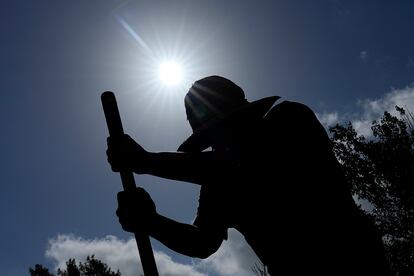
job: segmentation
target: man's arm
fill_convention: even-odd
[[[167,152],[153,153],[145,150],[130,137],[127,134],[118,139],[108,138],[108,148],[107,152],[109,164],[110,162],[113,171],[120,171],[120,169],[128,169],[140,174],[149,174],[160,177],[199,184],[210,183],[214,183],[219,179],[233,172],[237,167],[237,160],[227,152],[222,152],[214,151],[190,153],[174,152]]]
[[[223,240],[224,234],[226,233],[226,229],[212,229],[204,230],[194,225],[181,223],[168,218],[158,214],[150,225],[149,232],[151,236],[159,241],[169,248],[177,252],[191,257],[206,258],[218,250]]]
[[[220,246],[223,239],[227,237],[227,228],[223,225],[213,223],[209,223],[207,227],[197,227],[198,224],[193,225],[176,222],[157,213],[155,204],[148,193],[142,188],[138,188],[128,192],[122,192],[118,193],[118,208],[116,213],[124,230],[135,233],[143,230],[153,237],[158,240],[171,249],[182,254],[187,255],[192,257],[205,258],[215,252]]]
[[[190,153],[170,152],[150,153],[148,165],[144,171],[144,173],[164,178],[194,183],[198,184],[213,183],[231,173],[236,169],[237,165],[236,161],[229,154],[224,152],[208,151],[209,152]]]

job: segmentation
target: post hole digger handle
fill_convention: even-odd
[[[122,123],[119,112],[115,96],[113,92],[107,91],[102,93],[101,98],[103,108],[108,129],[110,137],[114,137],[121,136],[124,134]],[[135,237],[138,248],[139,253],[143,270],[145,276],[158,276],[158,272],[153,253],[150,240],[148,234],[140,232],[139,233],[135,233]],[[121,180],[124,191],[130,191],[136,188],[135,180],[132,171],[124,170],[120,171]]]

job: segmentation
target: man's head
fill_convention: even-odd
[[[233,82],[223,77],[217,76],[209,76],[195,82],[190,89],[185,97],[185,106],[188,120],[194,133],[185,141],[180,146],[178,151],[191,152],[201,151],[211,147],[215,149],[229,147],[229,143],[233,143],[235,137],[239,137],[239,134],[250,124],[247,122],[255,122],[264,116],[279,97],[275,96],[265,98],[252,102],[247,101],[243,90]]]
[[[194,83],[185,97],[185,105],[187,117],[194,132],[206,123],[215,119],[220,119],[224,117],[228,114],[247,103],[244,92],[241,88],[231,81],[223,77],[217,76],[210,76],[199,80]]]

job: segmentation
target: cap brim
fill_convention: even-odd
[[[255,118],[262,118],[270,109],[279,98],[281,97],[277,96],[271,96],[273,97],[268,97],[255,101],[249,103],[239,108],[222,118],[211,121],[207,123],[201,127],[184,141],[179,147],[177,151],[184,152],[200,152],[208,148],[212,145],[210,137],[214,134],[218,127],[231,127],[235,121],[239,121],[244,119]]]

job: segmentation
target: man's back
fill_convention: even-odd
[[[345,272],[356,275],[358,269],[372,274],[376,267],[383,269],[384,260],[381,242],[377,237],[375,230],[360,212],[354,202],[340,166],[333,154],[331,144],[326,132],[312,111],[301,103],[283,102],[269,111],[262,124],[256,125],[254,131],[245,137],[247,155],[240,167],[239,177],[233,180],[234,185],[227,195],[237,199],[232,217],[237,218],[234,227],[244,234],[245,238],[265,264],[269,266],[269,273],[276,275],[276,269],[293,273],[313,272],[324,275]],[[366,252],[367,256],[360,255],[360,251]],[[374,275],[386,275],[377,271]]]

